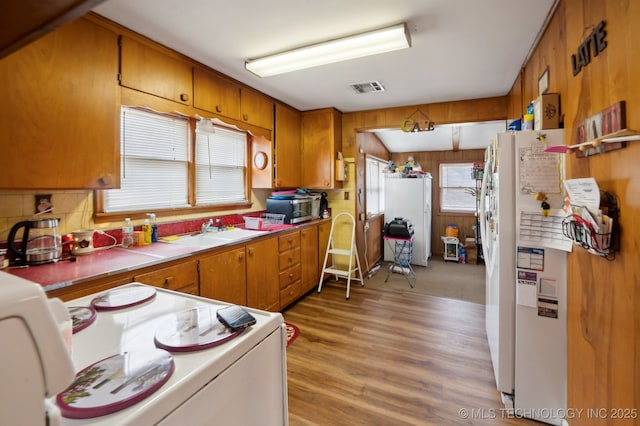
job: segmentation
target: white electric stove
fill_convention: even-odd
[[[45,393],[51,424],[74,425],[199,425],[223,424],[254,425],[288,425],[286,366],[286,332],[282,314],[246,308],[256,319],[256,324],[240,332],[232,333],[220,326],[214,316],[216,309],[229,305],[221,302],[147,286],[139,286],[134,283],[117,289],[134,288],[151,290],[133,305],[116,299],[115,306],[100,306],[99,293],[64,303],[69,312],[77,308],[83,320],[75,324],[71,345],[71,357],[77,378],[63,391]],[[92,401],[100,392],[113,400]],[[35,409],[41,409],[42,403],[34,402]]]

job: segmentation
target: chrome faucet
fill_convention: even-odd
[[[208,222],[204,222],[201,226],[201,233],[203,234],[208,232],[213,223],[213,219],[209,219]]]

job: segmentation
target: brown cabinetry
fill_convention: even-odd
[[[207,298],[219,300],[240,305],[247,305],[246,272],[246,264],[245,245],[213,254],[209,255],[205,255],[200,258],[200,295]]]
[[[195,260],[192,260],[180,263],[173,266],[165,267],[149,272],[133,276],[134,281],[153,286],[195,295],[199,295],[197,263]]]
[[[300,231],[287,232],[278,238],[279,254],[279,261],[280,307],[285,307],[298,298],[301,293],[300,278],[301,278],[300,251]]]
[[[217,74],[199,67],[194,67],[193,72],[193,106],[197,108],[231,118],[235,120],[240,119],[240,87],[233,82]]]
[[[300,260],[301,264],[301,295],[318,286],[319,270],[318,266],[319,262],[319,242],[318,225],[313,225],[311,226],[305,227],[300,230],[300,250],[301,256]]]
[[[318,275],[319,277],[324,266],[324,260],[328,245],[332,221],[328,220],[318,224],[318,245],[319,249],[318,256]]]
[[[119,102],[117,81],[118,65],[117,34],[83,17],[60,28],[0,61],[0,96],[3,101],[0,105],[0,137],[4,147],[0,160],[0,169],[4,172],[0,182],[1,189],[103,189],[119,187]],[[69,166],[69,158],[75,159]]]
[[[153,45],[144,43],[122,35],[120,41],[121,56],[120,71],[120,84],[123,86],[187,105],[191,105],[193,85],[192,74],[192,64],[169,51]]]
[[[302,186],[317,189],[330,189],[342,187],[342,183],[335,180],[335,162],[337,155],[342,149],[342,118],[340,112],[332,108],[310,111],[302,113]]]
[[[301,113],[283,104],[276,103],[275,108],[275,135],[274,158],[275,176],[274,183],[276,188],[302,186],[301,169]]]
[[[244,122],[266,129],[273,130],[274,122],[274,103],[268,98],[260,93],[250,89],[242,88],[241,91],[241,99],[240,103],[241,107],[241,115],[240,119]]]
[[[269,311],[278,311],[280,306],[279,293],[278,268],[278,240],[275,236],[271,238],[263,239],[246,245],[246,258],[247,256],[246,268],[247,306]]]

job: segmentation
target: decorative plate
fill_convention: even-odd
[[[72,330],[74,334],[84,329],[90,325],[95,321],[96,317],[96,310],[91,306],[71,306],[66,309],[68,309],[69,315],[72,321]]]
[[[139,284],[134,284],[110,290],[103,294],[98,296],[91,301],[91,304],[96,310],[101,311],[111,310],[127,308],[133,306],[143,303],[155,297],[156,293],[156,289],[150,286]]]
[[[155,345],[160,348],[175,352],[186,352],[202,350],[222,344],[234,338],[244,330],[232,331],[219,322],[216,316],[217,307],[204,306],[168,315],[166,320],[162,322],[156,330],[155,339]]]
[[[56,402],[60,409],[63,417],[75,419],[84,419],[97,417],[113,413],[129,407],[149,396],[161,387],[170,377],[175,369],[173,357],[166,351],[159,349],[149,349],[142,351],[125,353],[106,358],[91,365],[77,373],[75,381],[65,390],[57,395]]]

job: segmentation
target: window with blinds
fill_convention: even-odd
[[[188,140],[189,124],[187,119],[144,111],[128,107],[121,107],[121,189],[104,190],[104,212],[134,211],[139,210],[148,211],[159,208],[189,207],[188,196]]]
[[[367,214],[376,214],[384,211],[384,175],[383,170],[387,167],[387,163],[374,157],[367,156],[366,161],[366,208]]]
[[[248,146],[247,133],[236,129],[215,124],[206,119],[196,120],[170,114],[165,114],[129,107],[121,107],[121,189],[103,190],[102,213],[134,212],[167,209],[194,209],[198,207],[218,207],[248,203],[248,173],[247,166]],[[195,141],[190,137],[195,125]]]
[[[473,174],[473,163],[441,163],[439,166],[439,175],[440,211],[452,213],[471,213],[475,212],[476,206],[476,200],[473,194],[476,184]]]
[[[196,205],[218,205],[239,203],[248,201],[245,193],[247,146],[247,138],[246,133],[212,125],[209,120],[199,120],[196,129],[196,145],[195,154],[196,176]]]

